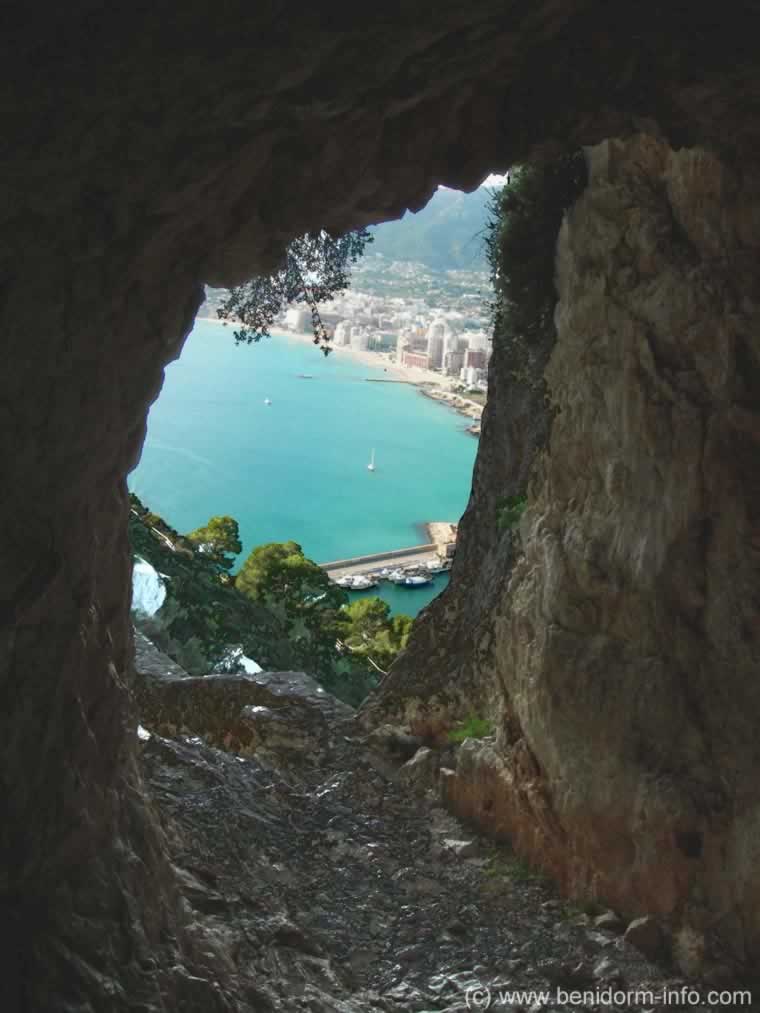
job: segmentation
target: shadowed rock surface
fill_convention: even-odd
[[[438,183],[473,187],[490,171],[529,157],[645,130],[674,147],[699,145],[719,156],[656,154],[612,146],[610,165],[642,177],[631,185],[631,258],[642,277],[659,264],[672,281],[673,318],[650,307],[634,276],[606,277],[604,240],[592,242],[591,274],[624,303],[616,314],[631,347],[593,311],[594,329],[568,317],[566,340],[577,385],[552,375],[552,394],[581,431],[556,430],[557,450],[570,455],[572,475],[550,456],[538,472],[525,525],[525,560],[505,584],[510,560],[499,547],[486,572],[476,643],[452,597],[489,537],[465,547],[444,606],[452,631],[425,626],[425,637],[494,657],[499,684],[468,680],[479,698],[513,701],[496,746],[502,756],[519,747],[569,832],[582,881],[594,856],[622,855],[624,896],[653,894],[651,850],[665,833],[665,892],[684,925],[723,927],[730,951],[751,961],[758,950],[755,756],[752,741],[757,585],[754,568],[756,348],[754,282],[745,257],[758,236],[755,188],[759,132],[758,5],[494,2],[386,5],[375,10],[272,4],[109,6],[79,0],[52,9],[12,4],[4,13],[0,113],[8,150],[1,171],[0,330],[0,454],[3,464],[0,537],[0,673],[2,761],[0,891],[12,945],[1,953],[6,1008],[33,1011],[224,1009],[231,1003],[203,983],[207,941],[191,930],[160,822],[144,795],[134,731],[126,476],[139,457],[149,407],[160,391],[165,365],[179,354],[207,283],[225,285],[274,267],[291,237],[317,227],[339,230],[391,218],[423,204]],[[610,732],[581,737],[577,720],[569,720],[561,758],[552,744],[558,707],[577,708],[582,700],[611,718]],[[495,438],[485,437],[472,510],[484,496],[487,515],[504,472]],[[649,757],[651,815],[629,804],[644,781],[642,756]],[[605,827],[603,786],[585,773],[602,756],[612,805]],[[620,507],[627,523],[594,522],[596,489],[610,514]],[[561,873],[550,827],[533,843]],[[570,285],[583,256],[568,248],[559,284]],[[672,218],[662,256],[647,227]],[[621,195],[612,185],[612,236],[621,234]],[[655,721],[627,723],[632,699],[640,716],[648,698]],[[590,228],[603,229],[604,209],[583,204]],[[631,689],[651,657],[648,697]],[[575,774],[583,758],[582,792],[555,779]],[[696,299],[709,280],[716,271],[714,302]],[[698,918],[688,913],[697,892],[707,905]],[[489,414],[497,418],[502,391],[494,388]],[[606,419],[617,445],[603,439],[599,418]],[[723,887],[716,883],[718,856],[724,856]],[[538,821],[520,822],[531,841]]]
[[[755,677],[760,657],[756,506],[760,303],[753,292],[760,219],[758,182],[699,149],[675,151],[645,135],[604,143],[589,150],[590,185],[565,218],[557,243],[556,341],[546,372],[552,417],[547,445],[536,455],[530,435],[514,431],[515,389],[523,385],[499,358],[492,374],[473,498],[460,529],[460,551],[449,590],[429,608],[409,650],[395,665],[365,719],[406,721],[412,730],[433,732],[476,708],[499,727],[495,744],[469,744],[444,786],[451,807],[514,843],[575,896],[599,898],[631,915],[657,913],[669,924],[675,958],[690,972],[698,971],[708,953],[729,953],[740,966],[760,945],[757,888],[758,749],[754,718],[760,707]],[[516,539],[495,524],[495,458],[500,458],[502,481],[514,483],[514,458],[531,465],[527,507]],[[474,620],[473,597],[484,605]]]
[[[633,922],[623,938],[624,923],[610,912],[565,904],[548,882],[530,872],[509,847],[482,840],[445,813],[436,796],[433,757],[451,758],[452,750],[422,750],[402,767],[388,752],[380,763],[378,737],[364,738],[335,701],[327,701],[328,744],[316,761],[311,745],[296,735],[278,758],[265,746],[246,757],[207,746],[197,736],[169,739],[154,734],[140,746],[150,797],[166,826],[169,849],[184,900],[185,932],[204,949],[192,977],[179,979],[187,1004],[207,1002],[210,1009],[382,1013],[466,1011],[468,989],[514,990],[631,988],[658,994],[685,983],[647,959],[660,930],[656,920]],[[302,696],[291,690],[279,710],[284,727],[303,731]],[[408,793],[407,769],[426,767],[428,776],[416,775],[417,796]],[[198,702],[191,680],[173,684],[174,691]],[[320,734],[325,718],[312,709],[313,734]],[[628,1008],[649,1009],[644,996]],[[505,1008],[530,1004],[516,996]],[[570,1008],[559,1000],[552,1008]]]

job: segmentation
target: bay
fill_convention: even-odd
[[[366,382],[366,378],[383,379],[383,371],[334,353],[326,357],[313,345],[280,334],[252,346],[236,346],[230,329],[211,321],[198,320],[178,361],[167,366],[164,388],[150,412],[143,455],[128,484],[144,503],[181,532],[189,532],[215,515],[228,514],[238,520],[243,546],[242,560],[259,543],[290,540],[298,541],[309,558],[321,562],[415,545],[423,539],[421,524],[431,520],[459,520],[468,499],[477,440],[464,431],[466,420],[405,384]],[[386,585],[377,592],[397,611],[414,614],[445,586],[445,574],[425,589],[409,590]],[[376,471],[366,469],[374,447]]]

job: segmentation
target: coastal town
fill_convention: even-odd
[[[433,271],[418,263],[393,261],[375,254],[357,267],[352,286],[336,298],[320,307],[320,315],[335,353],[385,371],[389,381],[414,383],[422,394],[444,404],[470,420],[467,431],[479,437],[481,417],[486,398],[488,368],[492,350],[487,306],[478,293],[487,283],[483,271]],[[311,309],[306,304],[290,306],[276,319],[276,331],[300,340],[313,340]],[[215,317],[216,294],[210,291],[202,315],[211,318]]]
[[[437,285],[424,285],[422,275],[433,276],[421,264],[388,262],[386,274],[412,275],[417,295],[393,294],[387,290],[381,294],[363,289],[368,276],[357,269],[354,285],[319,311],[336,349],[349,348],[355,351],[376,353],[378,361],[408,370],[422,370],[434,374],[434,379],[447,389],[461,389],[485,395],[487,371],[491,352],[487,313],[480,302],[472,300],[473,282],[467,278],[460,292],[460,285],[445,286],[449,275],[470,275],[476,272],[436,272]],[[308,331],[311,326],[311,312],[306,306],[293,306],[282,315],[282,323],[289,331]]]

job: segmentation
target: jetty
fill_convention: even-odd
[[[386,568],[396,568],[403,569],[404,567],[426,565],[428,561],[440,560],[437,543],[432,543],[387,551],[383,553],[365,555],[318,564],[334,581],[342,577],[363,575]]]
[[[384,569],[400,569],[424,567],[430,562],[438,562],[451,559],[453,555],[457,536],[457,524],[449,522],[428,522],[423,526],[431,540],[423,544],[372,554],[367,554],[318,564],[328,575],[334,581],[346,576],[373,575]]]

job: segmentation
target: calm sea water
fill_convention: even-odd
[[[468,500],[477,441],[464,431],[466,420],[404,384],[364,382],[365,377],[383,378],[383,371],[331,355],[325,358],[316,347],[278,336],[253,346],[236,346],[229,328],[198,320],[179,361],[168,366],[163,392],[150,411],[147,437],[141,461],[130,478],[130,489],[181,532],[191,531],[213,515],[228,514],[238,519],[245,555],[258,544],[295,539],[309,557],[319,562],[418,544],[423,538],[418,525],[428,520],[457,520]],[[446,577],[438,577],[434,586],[416,591],[386,586],[382,593],[394,610],[414,614],[445,586]],[[371,449],[375,449],[376,471],[367,471]]]

